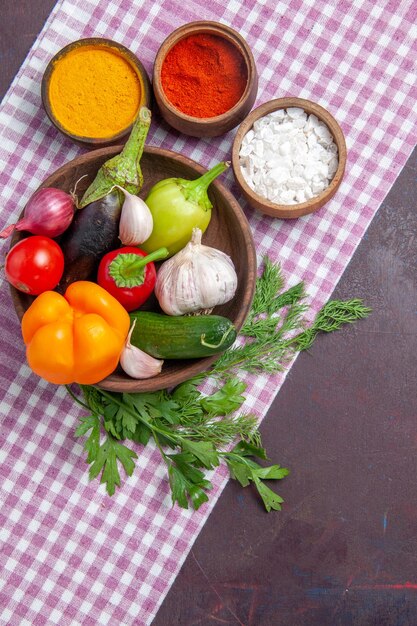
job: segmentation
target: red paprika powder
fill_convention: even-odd
[[[229,41],[219,36],[206,33],[198,33],[184,38],[174,45],[165,57],[161,70],[161,81],[164,92],[171,104],[185,114],[193,117],[206,118],[217,116],[229,110],[239,101],[246,87],[248,75],[246,65],[243,57],[239,50]]]

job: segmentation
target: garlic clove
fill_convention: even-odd
[[[145,379],[153,377],[160,373],[164,362],[163,360],[156,359],[145,352],[134,346],[130,342],[131,337],[136,321],[134,320],[126,340],[125,345],[120,357],[120,365],[126,374],[136,379]]]
[[[126,190],[116,184],[115,187],[122,191],[125,197],[122,208],[119,226],[119,238],[123,245],[139,245],[149,238],[153,229],[153,219],[152,214],[145,202],[137,196],[130,193]]]
[[[178,253],[162,264],[158,272],[155,288],[155,294],[162,309],[166,314],[175,316],[211,310],[215,306],[226,303],[234,297],[237,287],[237,275],[231,258],[222,251],[201,244],[202,230],[195,228],[190,242]]]

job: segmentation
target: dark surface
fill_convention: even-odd
[[[0,100],[1,100],[43,26],[45,22],[55,4],[55,0],[0,0]]]
[[[152,626],[216,626],[220,625],[271,626],[410,626],[417,624],[417,563],[416,450],[417,437],[416,364],[417,331],[416,246],[417,218],[416,207],[417,151],[415,151],[377,214],[333,296],[342,298],[361,297],[375,310],[368,320],[318,340],[310,352],[300,355],[262,425],[263,440],[273,460],[291,468],[292,472],[278,487],[286,502],[283,511],[266,514],[253,494],[230,482],[204,527]],[[5,92],[54,3],[49,0],[16,0],[2,3],[0,27],[0,95]]]
[[[416,289],[416,251],[417,215],[415,207],[417,168],[417,149],[385,200],[334,293],[334,298],[362,297],[374,312],[368,320],[318,340],[309,353],[300,354],[260,429],[271,458],[292,469],[291,475],[280,483],[278,490],[286,502],[281,512],[265,514],[252,494],[229,482],[154,621],[152,626],[239,624],[247,626],[411,626],[417,624],[417,573],[416,442],[417,438],[416,365],[417,306]]]

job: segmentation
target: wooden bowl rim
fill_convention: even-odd
[[[234,139],[232,149],[232,167],[234,175],[244,195],[250,204],[269,216],[285,219],[291,219],[299,217],[315,212],[332,198],[340,185],[344,175],[347,159],[347,149],[344,134],[338,122],[329,111],[317,103],[307,99],[295,97],[285,97],[268,101],[255,108],[245,119],[239,127]],[[300,107],[310,114],[314,114],[327,125],[332,134],[338,149],[339,164],[335,174],[328,187],[318,195],[305,202],[292,205],[276,204],[257,194],[250,188],[243,177],[239,163],[239,152],[243,138],[252,127],[254,122],[264,116],[274,111],[289,107]]]
[[[241,34],[229,26],[220,22],[204,20],[185,23],[170,33],[159,47],[154,62],[152,83],[154,92],[157,99],[169,112],[179,120],[208,127],[213,126],[236,115],[245,105],[250,97],[255,101],[257,90],[257,83],[258,79],[256,66],[252,51],[248,44]],[[241,97],[235,105],[227,111],[217,116],[204,118],[194,117],[186,114],[172,105],[165,95],[160,78],[162,65],[168,52],[181,40],[195,33],[210,33],[222,37],[231,43],[238,49],[244,60],[247,68],[247,84]],[[255,92],[253,95],[253,87],[256,82]]]
[[[41,97],[43,106],[48,117],[54,126],[65,135],[74,141],[89,147],[93,147],[97,146],[108,147],[108,143],[115,144],[128,136],[133,126],[133,122],[127,127],[121,130],[114,135],[108,137],[98,138],[74,134],[67,130],[55,116],[52,110],[49,99],[49,83],[56,62],[61,58],[75,49],[86,46],[93,46],[105,48],[113,48],[128,61],[135,71],[140,81],[141,93],[141,101],[139,106],[143,106],[151,107],[152,99],[152,93],[151,82],[147,72],[141,61],[133,52],[122,44],[111,39],[99,37],[89,37],[80,39],[72,42],[60,49],[50,60],[43,74],[41,84]]]
[[[234,195],[217,179],[211,183],[227,202],[240,225],[246,250],[249,281],[246,285],[238,311],[233,323],[237,331],[241,329],[251,308],[255,290],[257,271],[257,260],[254,240],[251,229],[243,210]],[[175,376],[175,382],[172,384],[173,373],[166,374],[171,380],[165,385],[163,372],[152,378],[141,380],[129,379],[126,374],[126,380],[120,380],[113,373],[95,386],[112,391],[129,392],[151,392],[175,386],[209,369],[210,365],[219,358],[220,354],[198,359],[187,360],[185,368],[183,372]],[[116,145],[102,148],[85,153],[63,165],[55,171],[42,182],[38,189],[51,186],[51,182],[71,167],[78,167],[83,165],[87,162],[99,158],[107,159],[123,150],[123,145]],[[172,159],[193,170],[200,175],[205,173],[207,169],[189,157],[167,149],[154,146],[145,146],[144,154]],[[21,301],[21,293],[9,284],[11,296],[16,313],[21,322],[25,309]],[[11,241],[10,248],[21,236],[21,232],[15,231]]]

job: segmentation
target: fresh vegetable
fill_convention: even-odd
[[[22,319],[22,333],[29,365],[35,373],[49,382],[57,384],[68,384],[74,382],[82,384],[95,384],[113,372],[117,365],[129,329],[130,321],[127,312],[109,293],[96,284],[88,281],[81,281],[70,284],[64,296],[54,291],[47,291],[38,296],[27,310]]]
[[[190,504],[196,509],[208,499],[207,492],[212,487],[203,472],[224,461],[227,465],[231,476],[244,487],[251,485],[256,489],[267,511],[280,509],[284,500],[265,484],[264,480],[277,480],[287,476],[288,470],[278,465],[264,467],[255,462],[254,458],[267,459],[267,454],[262,444],[256,416],[236,413],[245,401],[245,383],[236,377],[245,369],[260,373],[281,371],[297,352],[308,348],[319,332],[331,332],[346,324],[365,318],[371,311],[359,300],[331,301],[324,306],[311,326],[307,327],[302,315],[309,308],[301,301],[306,297],[303,283],[284,291],[279,266],[273,264],[266,258],[262,275],[258,280],[251,313],[244,327],[244,348],[253,345],[249,361],[245,360],[243,352],[237,347],[226,350],[210,371],[180,385],[174,389],[140,394],[113,393],[90,386],[82,386],[84,402],[68,389],[73,398],[88,411],[88,415],[81,418],[75,434],[80,438],[88,435],[85,444],[91,479],[101,475],[101,482],[105,482],[108,493],[112,494],[121,483],[118,462],[123,466],[127,475],[133,475],[136,453],[122,442],[127,440],[146,445],[152,436],[167,467],[173,502],[186,509]],[[207,396],[196,387],[207,380],[213,389]]]
[[[125,196],[122,208],[119,226],[119,238],[123,245],[138,245],[144,242],[151,235],[153,227],[153,220],[152,215],[148,207],[144,201],[136,195],[132,194],[120,187],[116,186]]]
[[[73,219],[75,206],[73,197],[60,189],[52,188],[43,188],[34,193],[26,205],[23,218],[19,220],[16,224],[12,224],[7,227],[0,233],[0,237],[7,238],[14,230],[27,231],[33,234],[47,236],[53,238],[62,234],[68,227]]]
[[[63,294],[71,283],[81,280],[95,280],[98,266],[103,255],[120,245],[118,234],[119,222],[122,205],[117,191],[115,191],[92,203],[81,210],[77,210],[73,222],[63,235],[60,244],[66,259],[65,270],[59,285],[59,291]]]
[[[66,261],[66,270],[59,287],[62,294],[72,282],[80,280],[94,280],[98,265],[102,256],[119,245],[119,224],[124,198],[123,193],[114,187],[118,185],[132,193],[138,193],[144,180],[139,165],[150,124],[150,111],[145,107],[142,107],[128,140],[120,154],[105,162],[82,198],[72,224],[65,233],[61,242]]]
[[[60,247],[53,239],[39,235],[33,235],[21,240],[10,249],[5,259],[5,274],[7,279],[16,289],[31,295],[37,295],[56,287],[60,280],[64,270],[64,256]]]
[[[138,194],[143,184],[143,178],[140,163],[147,135],[150,127],[151,119],[151,112],[148,108],[143,106],[140,110],[129,137],[121,153],[111,158],[102,165],[93,181],[87,189],[79,203],[80,209],[91,203],[96,201],[104,197],[117,185],[132,194]]]
[[[153,230],[151,236],[141,245],[146,252],[151,252],[161,247],[167,247],[171,256],[184,247],[190,240],[193,228],[199,227],[204,234],[211,218],[212,204],[207,194],[207,190],[211,182],[221,173],[227,169],[229,163],[221,162],[196,180],[187,180],[179,178],[169,178],[158,182],[150,190],[145,200],[153,216]]]
[[[113,250],[105,255],[100,262],[97,274],[97,282],[117,299],[129,312],[141,307],[154,290],[156,279],[156,270],[153,261],[167,257],[168,252],[164,247],[148,255],[137,247],[124,247]]]
[[[155,376],[161,372],[163,360],[156,359],[131,344],[130,340],[136,321],[134,320],[125,343],[125,345],[120,357],[120,365],[124,372],[133,378],[138,379],[146,379]]]
[[[232,322],[227,318],[216,315],[210,315],[179,317],[174,317],[152,312],[139,311],[130,313],[131,321],[136,320],[136,324],[131,337],[131,343],[155,358],[168,359],[179,359],[198,358],[212,355],[224,351],[232,345],[236,338],[236,330]]]
[[[213,307],[230,301],[235,294],[237,286],[237,275],[231,258],[222,251],[201,244],[202,231],[196,227],[193,231],[191,241],[181,250],[167,261],[163,263],[158,272],[155,289],[155,294],[162,310],[169,315],[181,315],[199,312],[210,313]]]

